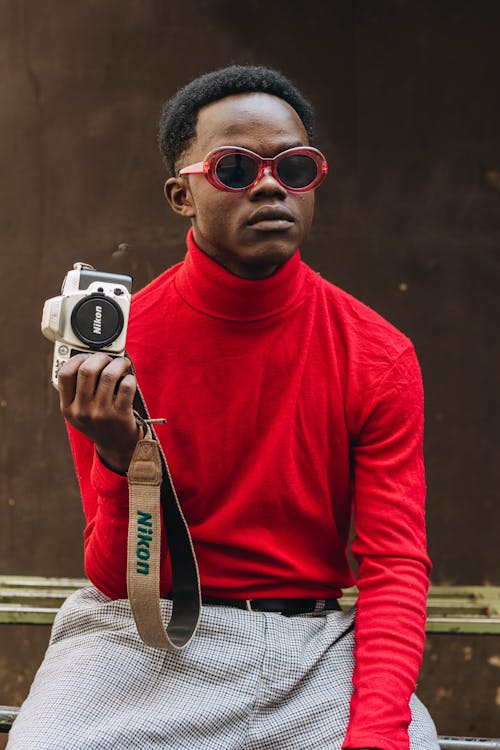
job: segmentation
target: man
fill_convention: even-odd
[[[312,146],[313,112],[289,81],[268,68],[232,67],[196,79],[165,105],[159,140],[171,172],[164,189],[170,208],[190,221],[185,262],[171,268],[134,296],[127,345],[150,413],[169,420],[159,432],[195,546],[205,601],[199,633],[181,654],[147,648],[138,638],[126,599],[127,469],[141,431],[131,411],[136,382],[127,359],[97,354],[75,356],[59,373],[61,409],[67,421],[86,514],[85,565],[94,586],[71,597],[60,613],[45,661],[11,736],[12,748],[180,748],[276,750],[306,747],[399,750],[411,748],[438,748],[433,722],[413,693],[422,653],[429,565],[425,548],[421,381],[411,342],[373,311],[321,278],[302,263],[298,250],[313,219],[314,192],[326,175],[326,158]],[[345,555],[353,507],[356,537],[351,548],[358,561],[359,596],[353,638],[353,613],[341,613],[336,600],[354,580]],[[171,591],[167,530],[162,539],[162,597]],[[64,722],[52,730],[54,710]],[[168,618],[170,601],[161,602]]]

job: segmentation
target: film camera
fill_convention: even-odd
[[[41,327],[44,336],[55,343],[52,373],[52,383],[57,388],[58,373],[61,366],[72,356],[81,352],[102,351],[111,356],[121,356],[124,351],[131,296],[132,280],[130,276],[97,271],[90,265],[78,262],[74,264],[73,269],[67,273],[62,286],[61,295],[47,300],[44,304]]]

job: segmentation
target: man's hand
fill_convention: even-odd
[[[103,353],[85,354],[74,355],[59,371],[58,384],[61,411],[66,420],[74,427],[93,441],[100,456],[110,467],[119,472],[127,472],[136,443],[141,436],[141,430],[137,423],[133,414],[133,400],[137,385],[135,377],[130,373],[130,362],[122,357],[112,358]]]

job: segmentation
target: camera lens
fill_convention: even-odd
[[[85,344],[93,349],[101,349],[112,343],[121,333],[124,322],[122,310],[114,300],[102,294],[94,293],[84,298],[77,303],[72,311],[71,320],[72,329],[76,336]]]

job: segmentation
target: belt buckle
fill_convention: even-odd
[[[304,612],[314,616],[320,614],[325,611],[326,607],[326,599],[316,599],[314,606],[311,610]],[[246,611],[253,612],[260,612],[264,610],[262,610],[253,608],[252,603],[253,600],[245,599],[245,607]],[[283,611],[273,611],[274,614],[278,614],[288,616],[292,616],[295,614],[302,614],[300,613],[289,612],[281,610]]]
[[[263,610],[255,609],[253,607],[252,602],[253,600],[246,599],[245,601],[245,605],[246,611],[253,612],[251,613],[260,612]]]
[[[252,600],[246,599],[245,602],[245,607],[246,611],[253,612],[253,613],[266,611],[267,610],[254,609],[252,605]],[[273,611],[273,614],[283,614],[283,612],[281,611]]]

